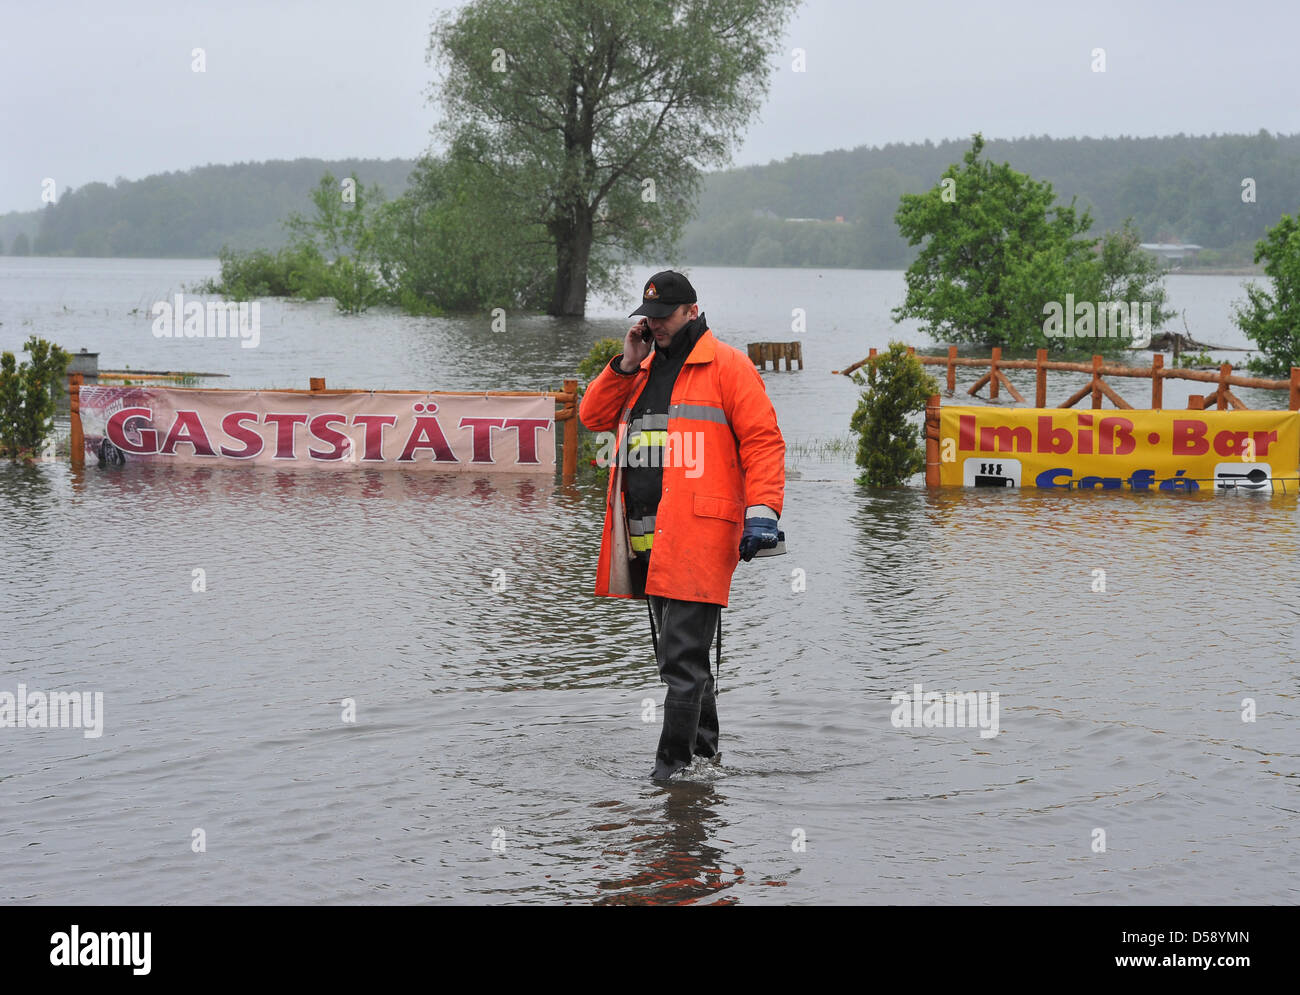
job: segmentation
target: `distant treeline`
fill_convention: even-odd
[[[1092,211],[1094,233],[1117,229],[1131,216],[1144,242],[1174,241],[1204,245],[1201,263],[1249,263],[1254,243],[1284,214],[1300,210],[1300,135],[1277,136],[1261,131],[1258,135],[1156,138],[987,140],[984,156],[1052,184],[1059,199],[1067,203],[1072,196]],[[716,173],[706,178],[694,220],[683,241],[684,259],[694,264],[902,268],[914,257],[892,221],[902,193],[918,193],[935,185],[945,167],[962,159],[970,140],[894,145],[791,157],[781,162]],[[1243,180],[1253,179],[1253,202],[1243,202]]]
[[[986,142],[985,156],[1050,183],[1064,203],[1073,196],[1093,213],[1095,233],[1118,228],[1131,216],[1144,241],[1185,241],[1206,247],[1201,263],[1248,264],[1254,242],[1285,213],[1300,211],[1300,136],[1260,134],[1248,136],[1088,139],[1033,138]],[[682,241],[682,261],[698,265],[903,268],[914,258],[892,220],[902,194],[928,190],[950,163],[960,161],[970,141],[962,140],[827,152],[713,174],[705,179],[695,218]],[[283,220],[310,207],[310,195],[324,173],[355,174],[391,199],[406,191],[415,160],[298,160],[202,167],[111,184],[93,183],[61,193],[57,202],[41,210],[0,215],[0,252],[50,255],[214,258],[223,246],[236,250],[277,249],[289,242]],[[1242,201],[1243,180],[1253,180],[1253,201]]]
[[[0,217],[0,239],[9,252],[21,232],[28,235],[31,254],[46,255],[215,258],[223,246],[236,250],[277,249],[287,244],[289,236],[283,223],[291,213],[307,213],[312,205],[311,194],[326,171],[345,176],[354,171],[367,185],[378,184],[390,199],[404,192],[415,160],[299,160],[200,166],[189,171],[158,174],[136,181],[118,179],[113,185],[96,182],[58,193],[57,202],[35,212],[14,212]]]

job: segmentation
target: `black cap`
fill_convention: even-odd
[[[697,303],[696,292],[686,277],[678,272],[668,270],[654,274],[646,283],[643,290],[642,305],[628,316],[640,315],[659,318],[669,316],[680,304]]]

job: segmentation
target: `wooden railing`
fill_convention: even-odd
[[[988,368],[989,372],[980,377],[966,392],[975,397],[987,384],[990,399],[998,399],[1000,385],[1019,403],[1028,403],[1002,371],[1006,369],[1032,369],[1036,371],[1035,407],[1046,408],[1047,371],[1062,371],[1092,374],[1089,382],[1060,404],[1058,408],[1070,408],[1091,394],[1091,408],[1100,408],[1105,396],[1119,409],[1133,408],[1102,377],[1125,377],[1151,380],[1151,409],[1163,409],[1163,385],[1165,380],[1175,379],[1214,384],[1216,389],[1206,395],[1190,395],[1188,408],[1247,409],[1246,405],[1232,392],[1231,387],[1289,391],[1289,410],[1300,410],[1300,367],[1292,367],[1288,381],[1235,374],[1230,363],[1222,363],[1218,372],[1164,367],[1164,355],[1155,353],[1150,367],[1133,367],[1107,364],[1102,356],[1094,355],[1089,363],[1046,360],[1047,349],[1038,349],[1036,360],[1003,360],[1001,347],[993,347],[990,358],[957,357],[957,347],[949,346],[947,357],[915,356],[924,366],[945,366],[948,394],[956,393],[956,367]],[[847,375],[871,361],[878,352],[873,347],[867,357],[842,370],[832,372]],[[915,355],[915,348],[908,348],[909,354]]]

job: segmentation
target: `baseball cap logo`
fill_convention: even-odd
[[[644,299],[649,300],[655,299],[659,296],[657,290],[653,283],[648,283],[644,293]]]

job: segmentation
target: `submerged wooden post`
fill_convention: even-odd
[[[326,382],[324,378],[319,378],[313,377],[309,379],[309,387],[311,391],[322,391],[326,389]]]
[[[1038,348],[1036,354],[1036,383],[1035,408],[1046,408],[1046,370],[1045,365],[1047,354],[1047,348]]]
[[[576,379],[563,381],[563,390],[570,396],[569,405],[569,414],[564,423],[562,477],[563,484],[573,483],[576,478],[577,456],[577,392],[578,384]]]
[[[941,395],[933,394],[928,399],[925,417],[925,441],[926,457],[925,482],[927,487],[940,487],[940,461],[939,442]]]
[[[1103,361],[1102,355],[1094,355],[1092,358],[1092,409],[1100,409],[1102,405],[1102,399],[1101,380],[1100,373]]]
[[[71,464],[74,468],[84,468],[85,452],[83,429],[80,413],[80,390],[83,383],[83,375],[79,373],[72,373],[69,379],[70,425]]]
[[[989,398],[993,400],[998,398],[999,387],[998,366],[1001,360],[1001,347],[994,346],[992,350],[990,365],[989,394]]]
[[[947,375],[947,391],[951,396],[955,391],[956,381],[954,360],[957,358],[957,346],[951,344],[948,348]]]
[[[1152,359],[1152,398],[1151,405],[1153,410],[1161,410],[1163,403],[1163,367],[1164,359],[1162,353],[1155,353]]]

